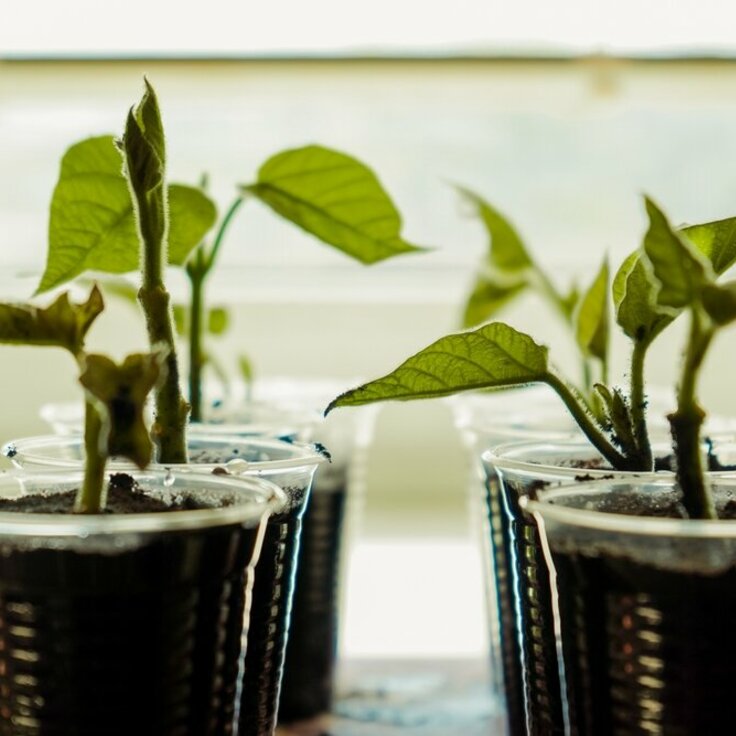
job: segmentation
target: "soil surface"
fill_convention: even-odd
[[[191,495],[178,493],[169,498],[163,499],[152,496],[129,475],[124,473],[111,474],[109,481],[106,508],[100,513],[107,514],[134,514],[206,509],[213,507]],[[41,514],[72,514],[77,493],[76,489],[61,493],[53,492],[32,494],[14,499],[0,499],[0,512],[36,513]]]

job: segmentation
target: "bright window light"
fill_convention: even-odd
[[[735,48],[733,3],[728,0],[665,0],[652,4],[623,0],[617,2],[509,0],[455,0],[452,4],[405,0],[374,0],[368,4],[338,0],[274,0],[265,4],[214,0],[207,3],[128,0],[124,3],[101,3],[96,0],[69,0],[63,3],[39,0],[15,4],[0,28],[0,52],[12,55],[188,55],[391,54],[598,53],[731,53]]]

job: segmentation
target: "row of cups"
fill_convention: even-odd
[[[457,421],[478,459],[482,492],[478,494],[486,573],[494,691],[505,710],[509,736],[726,733],[732,730],[731,700],[736,674],[736,520],[736,445],[732,439],[736,424],[726,419],[712,419],[708,427],[711,483],[722,521],[696,521],[683,518],[673,472],[641,473],[612,471],[574,426],[552,393],[540,387],[454,400]],[[671,451],[665,417],[669,397],[662,393],[651,401],[650,413],[655,452],[666,466]]]

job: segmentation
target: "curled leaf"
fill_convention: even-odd
[[[656,294],[657,303],[661,306],[679,309],[690,305],[699,295],[701,287],[715,278],[709,260],[672,228],[664,214],[651,199],[646,198],[645,203],[650,222],[649,227],[644,239],[643,249],[651,265],[659,287]]]
[[[122,364],[117,364],[105,355],[91,354],[86,357],[80,382],[95,403],[103,409],[101,413],[108,425],[107,455],[128,458],[140,468],[146,467],[151,459],[153,447],[144,419],[144,406],[149,393],[159,380],[162,370],[162,354],[133,354],[126,357]]]
[[[474,331],[445,336],[410,358],[388,375],[344,393],[331,402],[325,413],[339,406],[354,406],[386,400],[407,400],[449,395],[466,390],[504,387],[545,380],[548,375],[548,349],[536,343],[531,337],[501,322],[486,325]]]
[[[367,166],[349,155],[317,145],[311,145],[278,153],[267,160],[259,170],[256,183],[241,186],[242,190],[255,196],[277,213],[302,229],[365,264],[370,264],[401,254],[425,250],[406,241],[401,237],[401,219],[398,211],[375,175]]]
[[[523,271],[534,266],[533,261],[516,229],[512,223],[483,198],[474,192],[459,185],[457,189],[467,202],[473,206],[478,216],[486,228],[489,238],[488,262],[491,267],[507,273]]]
[[[580,301],[576,317],[576,335],[577,341],[583,353],[594,357],[605,363],[608,357],[609,325],[608,287],[609,273],[607,258],[603,263],[595,279]]]
[[[76,356],[81,352],[87,332],[94,321],[104,309],[102,296],[97,286],[93,286],[89,296],[85,302],[77,304],[71,302],[67,292],[62,293],[52,304],[45,308],[41,308],[26,304],[0,304],[0,342],[10,344],[41,346],[54,346],[64,348]]]

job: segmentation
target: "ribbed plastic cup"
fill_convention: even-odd
[[[286,502],[269,517],[255,579],[241,700],[239,733],[261,736],[272,732],[275,726],[288,630],[303,516],[310,493],[312,478],[318,465],[327,460],[309,446],[266,438],[235,437],[192,430],[189,435],[190,464],[165,466],[179,472],[210,472],[221,468],[234,475],[266,478],[282,488],[286,495]],[[81,437],[45,436],[14,441],[5,445],[4,452],[17,465],[27,468],[52,467],[78,467],[84,457]],[[128,469],[130,464],[110,462],[111,469]]]
[[[311,498],[304,516],[290,631],[279,708],[279,722],[290,723],[314,718],[331,710],[334,695],[341,600],[344,590],[344,572],[352,526],[358,523],[364,495],[368,449],[372,440],[377,407],[365,407],[360,409],[335,412],[314,426],[310,439],[324,445],[330,454],[331,462],[320,467],[315,476]],[[283,410],[297,410],[322,413],[328,402],[351,385],[357,385],[360,380],[274,378],[256,382],[253,393],[267,404],[279,406]]]
[[[139,485],[160,499],[190,497],[213,508],[158,513],[81,515],[0,512],[0,733],[16,736],[74,735],[79,736],[175,736],[223,735],[233,733],[237,682],[243,667],[243,640],[255,564],[267,514],[284,500],[282,491],[268,481],[155,471],[131,472]],[[40,492],[53,494],[78,488],[83,478],[80,472],[50,471],[0,475],[0,497],[9,498]]]
[[[508,391],[479,394],[462,394],[451,399],[454,417],[470,455],[470,500],[483,551],[484,585],[487,604],[492,691],[506,712],[506,729],[511,736],[526,734],[526,713],[524,701],[524,682],[516,634],[516,617],[512,593],[511,540],[502,510],[501,490],[498,475],[491,464],[481,461],[483,453],[504,443],[534,439],[544,441],[570,441],[581,437],[575,423],[556,395],[547,386],[533,386]]]
[[[736,677],[736,520],[704,521],[678,519],[680,494],[672,482],[646,476],[636,480],[588,483],[539,493],[538,498],[525,503],[538,522],[555,583],[558,635],[562,647],[571,733],[611,736],[618,734],[724,734],[733,732],[733,696]],[[732,517],[736,498],[736,477],[712,480],[719,509]]]

